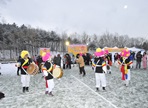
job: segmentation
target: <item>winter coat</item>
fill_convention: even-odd
[[[53,63],[59,66],[61,66],[61,57],[56,57],[55,63]]]
[[[139,62],[143,61],[142,60],[142,56],[141,53],[137,53],[136,57],[136,61]]]
[[[53,79],[52,73],[53,69],[52,63],[50,61],[46,61],[42,69],[43,73],[45,69],[45,72],[47,72],[47,75],[45,77],[46,80]],[[48,73],[47,71],[48,69]],[[50,72],[50,73],[49,74],[49,72]]]
[[[76,62],[80,64],[80,67],[82,67],[86,64],[84,64],[84,60],[82,56],[80,56],[77,60]]]
[[[101,57],[98,58],[97,56],[96,58],[94,58],[95,69],[95,73],[105,73],[105,71],[103,69],[104,66],[106,66],[106,64],[103,58]]]

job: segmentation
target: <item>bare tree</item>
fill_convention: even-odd
[[[82,35],[82,42],[83,44],[87,44],[89,40],[89,36],[84,32]]]

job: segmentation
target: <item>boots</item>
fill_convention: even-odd
[[[49,94],[49,96],[54,96],[51,91]]]
[[[87,74],[83,74],[83,78],[85,75]]]
[[[23,93],[25,93],[25,87],[23,87]]]
[[[29,92],[29,87],[26,87],[26,91]]]
[[[99,88],[97,86],[96,91],[99,91]]]
[[[45,91],[45,94],[48,94],[48,91]]]
[[[103,88],[104,91],[105,89],[105,87],[101,87]]]

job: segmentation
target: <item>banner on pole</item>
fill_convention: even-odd
[[[44,53],[50,52],[50,48],[40,48],[39,50],[39,54],[42,56],[43,53],[46,52]]]
[[[79,53],[84,53],[84,54],[88,52],[87,49],[87,45],[71,45],[67,46],[68,48],[68,53],[71,53],[75,55],[75,56]]]
[[[104,48],[104,49],[109,51],[110,52],[120,52],[128,48]]]

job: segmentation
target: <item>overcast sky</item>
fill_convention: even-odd
[[[5,19],[7,23],[11,23],[15,22],[18,25],[26,24],[36,28],[37,27],[50,31],[53,30],[57,31],[59,33],[65,32],[70,33],[75,33],[73,32],[81,33],[85,32],[89,34],[96,34],[100,35],[107,31],[111,33],[120,33],[118,34],[123,35],[127,34],[131,37],[144,37],[148,36],[148,0],[0,0],[0,15]]]

